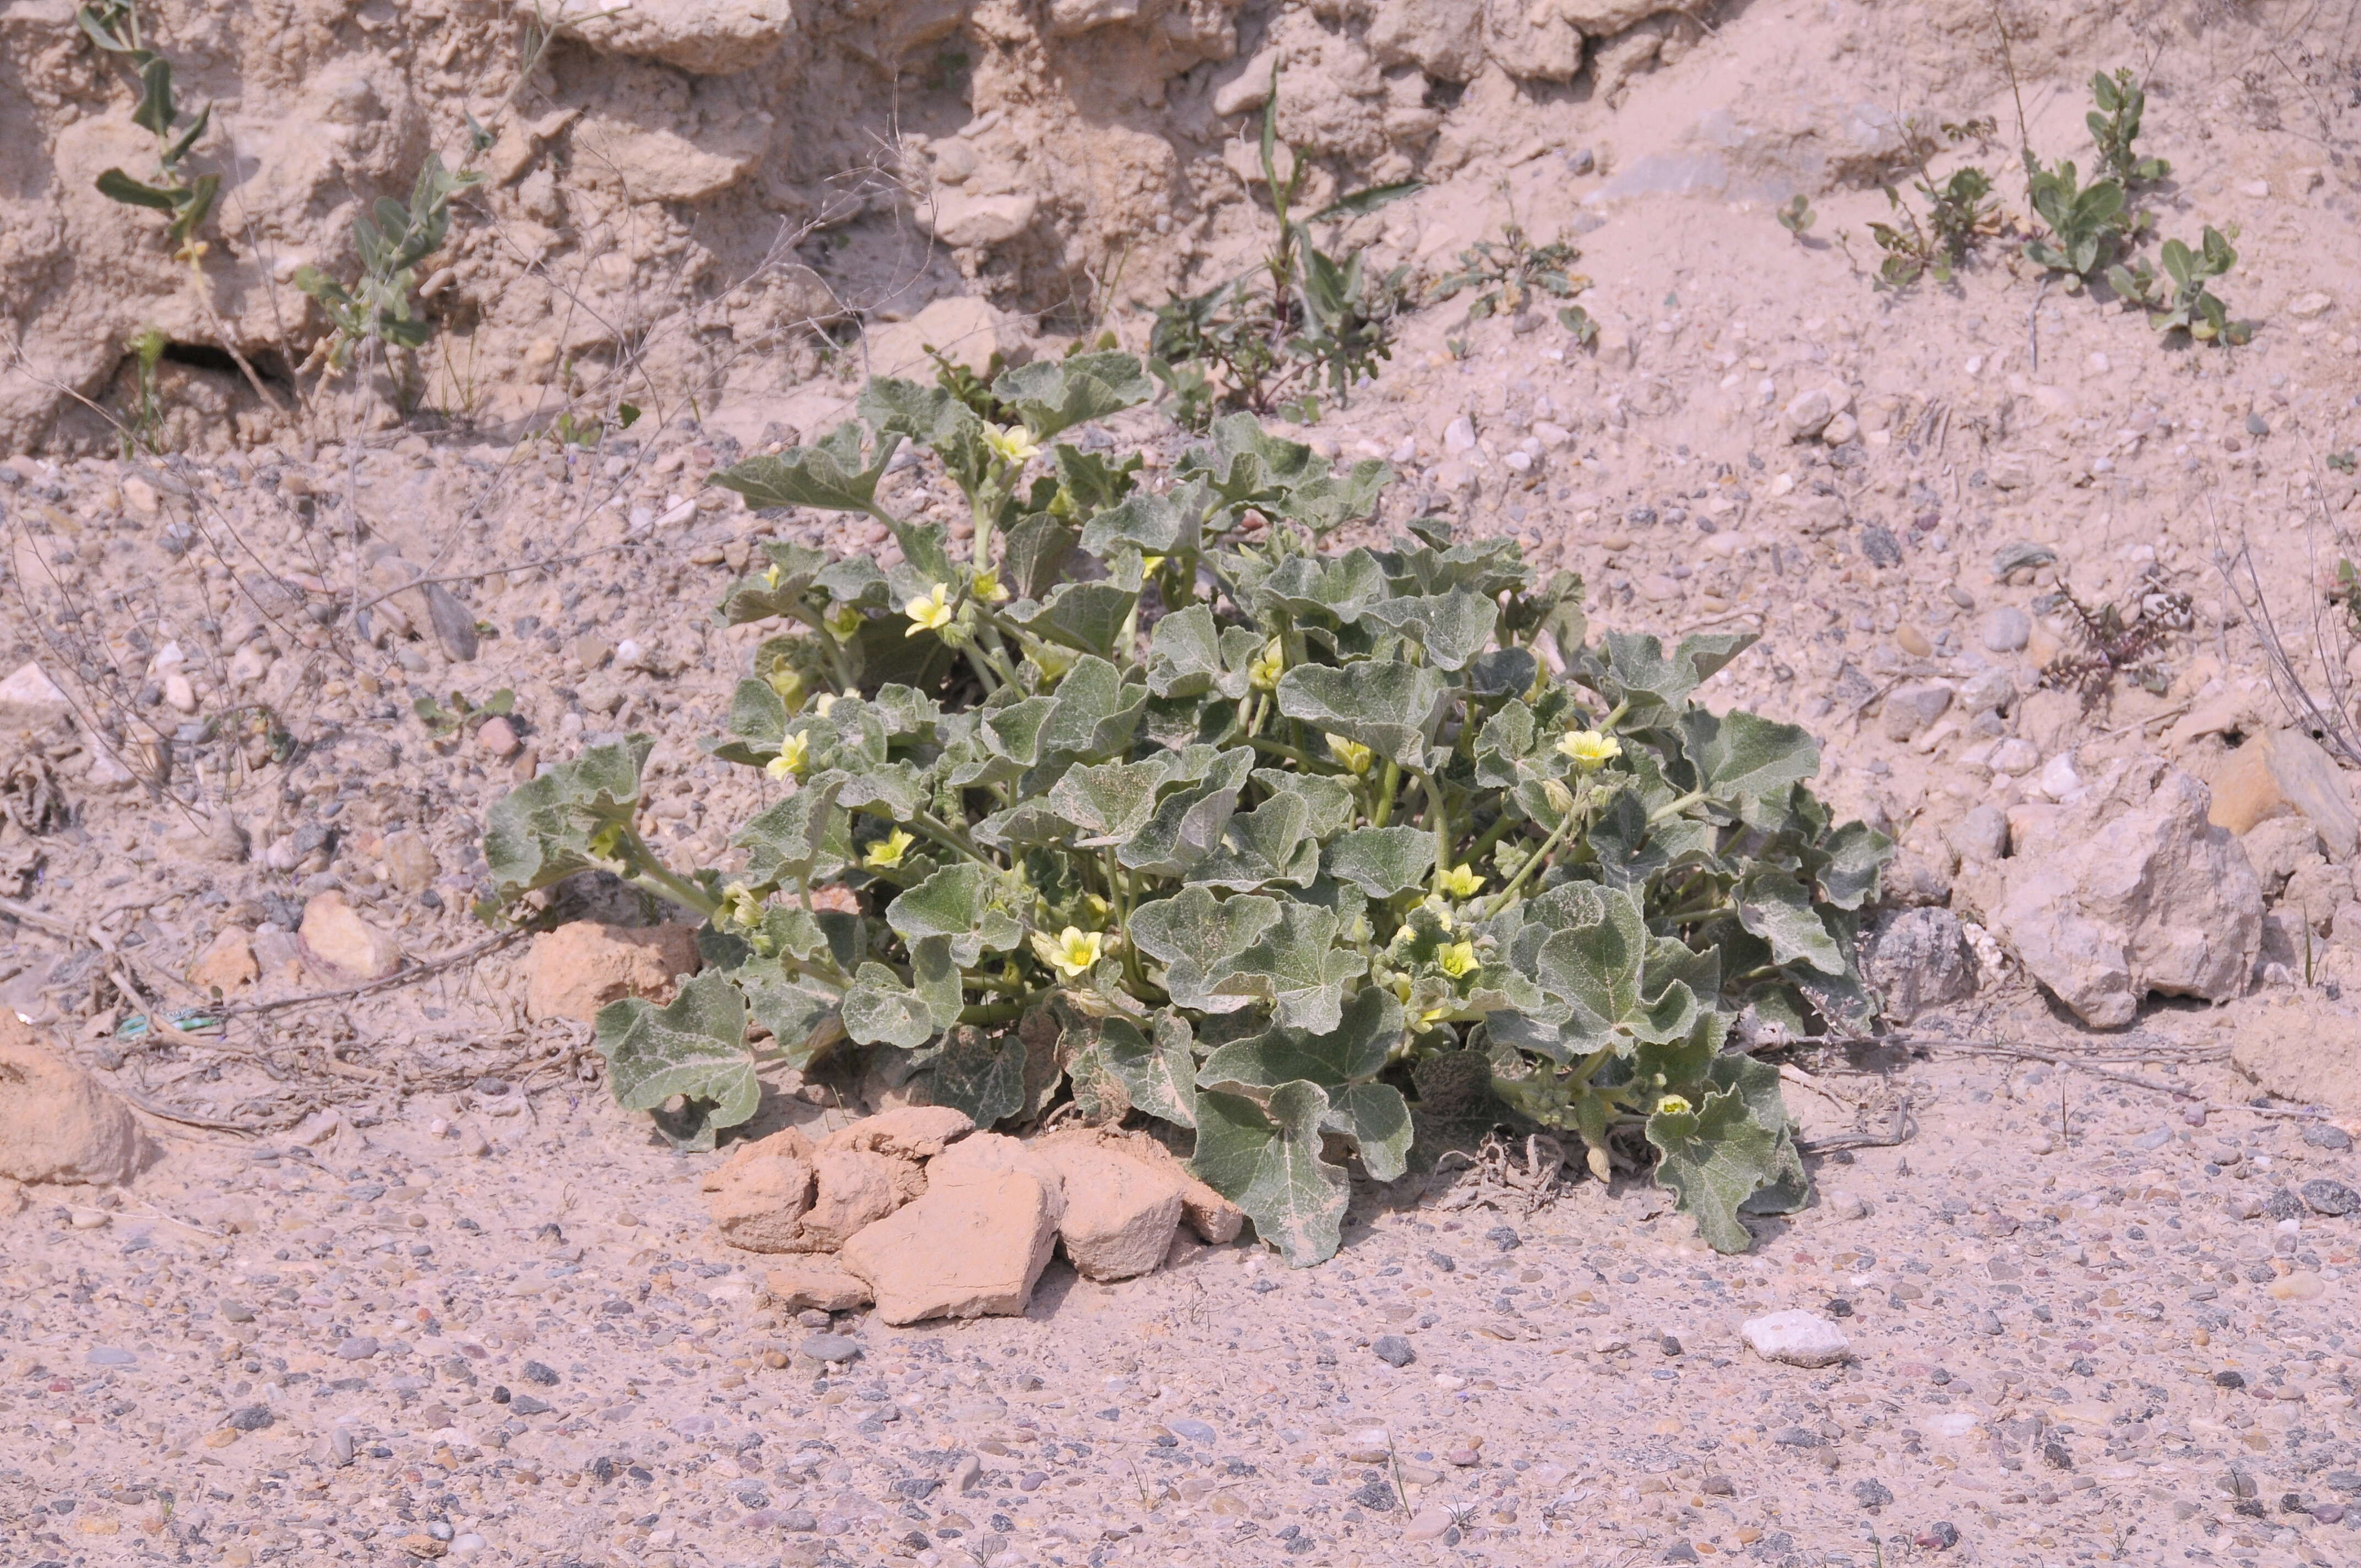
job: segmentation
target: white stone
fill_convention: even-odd
[[[71,700],[37,663],[27,663],[0,683],[0,735],[12,740],[20,732],[44,730],[73,711]]]
[[[2040,762],[2038,749],[2030,741],[2019,737],[2011,737],[1996,745],[1991,754],[1989,765],[1994,773],[2011,777],[2020,776],[2033,770]]]
[[[1463,414],[1450,421],[1444,433],[1444,442],[1446,452],[1454,455],[1464,455],[1475,449],[1477,444],[1477,436],[1471,418]]]
[[[2070,802],[2085,787],[2083,779],[2076,768],[2070,752],[2060,752],[2044,764],[2034,787],[2050,800],[2062,804]]]
[[[937,239],[957,247],[980,247],[1005,242],[1029,228],[1038,206],[1038,198],[1030,192],[993,195],[971,195],[963,191],[938,190],[930,203],[918,209],[917,219]]]
[[[2324,292],[2314,291],[2297,296],[2287,307],[2287,314],[2299,319],[2312,319],[2326,314],[2334,306],[2334,300]]]
[[[1791,1310],[1745,1321],[1741,1331],[1749,1347],[1763,1359],[1806,1367],[1820,1367],[1842,1360],[1849,1351],[1849,1341],[1832,1321],[1802,1310]]]
[[[1781,414],[1782,426],[1792,440],[1805,440],[1819,435],[1829,423],[1836,411],[1833,400],[1825,389],[1814,389],[1800,394],[1786,404]]]

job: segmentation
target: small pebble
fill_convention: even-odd
[[[1371,1350],[1379,1359],[1395,1367],[1403,1367],[1411,1364],[1417,1357],[1410,1341],[1402,1335],[1389,1334],[1378,1337],[1371,1344]]]

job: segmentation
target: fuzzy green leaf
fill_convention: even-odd
[[[808,1067],[845,1036],[838,996],[820,987],[787,977],[774,966],[751,967],[736,977],[744,995],[751,1022],[774,1036],[775,1058],[781,1065],[800,1071]]]
[[[1191,883],[1246,892],[1271,885],[1305,887],[1319,873],[1320,842],[1310,833],[1310,807],[1302,797],[1291,794],[1274,796],[1254,811],[1229,817],[1221,845],[1186,873]]]
[[[1081,548],[1104,560],[1128,546],[1145,555],[1194,554],[1201,548],[1200,520],[1193,510],[1179,507],[1164,495],[1139,490],[1092,519],[1080,534]]]
[[[1807,731],[1796,726],[1777,723],[1738,709],[1719,717],[1701,707],[1685,711],[1681,722],[1687,755],[1697,769],[1700,784],[1717,798],[1726,800],[1774,796],[1791,785],[1809,779],[1818,771],[1818,748]]]
[[[1367,960],[1358,950],[1335,947],[1339,921],[1334,912],[1292,903],[1280,905],[1279,921],[1232,959],[1213,980],[1213,989],[1223,994],[1258,998],[1270,1003],[1279,1024],[1321,1032],[1336,1029],[1343,1016],[1344,986],[1365,971]]]
[[[1101,1022],[1097,1048],[1108,1070],[1120,1081],[1132,1107],[1180,1125],[1195,1126],[1197,1096],[1192,1032],[1184,1014],[1168,1008],[1154,1014],[1151,1037],[1128,1020],[1113,1015]]]
[[[1616,701],[1629,701],[1636,714],[1656,708],[1675,709],[1706,680],[1759,639],[1752,632],[1699,635],[1685,638],[1669,656],[1656,637],[1609,631],[1602,640],[1603,666],[1593,673],[1603,694]]]
[[[1827,976],[1843,976],[1849,971],[1844,953],[1822,915],[1814,907],[1808,892],[1793,875],[1771,866],[1758,865],[1748,872],[1734,890],[1733,896],[1742,928],[1770,943],[1775,963],[1801,962]]]
[[[796,447],[778,455],[754,457],[712,476],[710,483],[739,492],[754,510],[805,506],[825,510],[868,511],[873,507],[876,488],[902,439],[897,433],[882,435],[872,455],[865,454],[862,427],[848,421],[815,445]]]
[[[1270,1095],[1268,1110],[1245,1097],[1210,1092],[1199,1095],[1196,1150],[1191,1164],[1198,1176],[1246,1211],[1261,1239],[1276,1246],[1290,1266],[1308,1266],[1334,1255],[1340,1242],[1342,1220],[1350,1196],[1347,1173],[1323,1158],[1323,1124],[1331,1110],[1326,1093],[1315,1084],[1298,1082],[1283,1086]]]
[[[1338,667],[1306,664],[1289,669],[1279,683],[1278,697],[1280,713],[1372,748],[1380,756],[1410,768],[1424,766],[1426,744],[1450,695],[1442,676],[1432,668],[1394,660],[1370,660]]]
[[[836,802],[838,780],[815,780],[750,819],[730,841],[746,851],[749,878],[787,885],[823,880],[840,871],[851,857],[849,825]]]
[[[1154,399],[1155,388],[1137,356],[1114,351],[1038,361],[1005,373],[993,383],[993,394],[1012,407],[1038,442],[1074,425],[1104,417]]]
[[[1338,1025],[1323,1032],[1280,1025],[1216,1048],[1196,1074],[1201,1086],[1268,1090],[1300,1078],[1335,1091],[1373,1077],[1385,1067],[1392,1049],[1400,1042],[1404,1023],[1403,1008],[1389,990],[1371,985],[1359,990],[1343,1009]]]
[[[1166,988],[1177,1004],[1201,1012],[1221,1014],[1238,1012],[1251,1003],[1251,995],[1216,992],[1208,989],[1211,977],[1224,970],[1229,961],[1250,948],[1280,919],[1280,905],[1274,899],[1249,894],[1220,900],[1208,887],[1191,886],[1173,896],[1147,904],[1133,913],[1128,931],[1142,952],[1169,967]]]
[[[943,868],[896,896],[885,914],[889,927],[910,944],[933,937],[948,940],[952,959],[961,969],[976,967],[984,950],[1005,951],[1016,948],[1025,939],[1025,925],[1007,911],[1014,895],[998,876],[972,862],[964,861]]]
[[[595,1021],[595,1042],[606,1062],[611,1091],[626,1110],[654,1111],[677,1095],[686,1102],[686,1112],[662,1124],[680,1147],[711,1148],[717,1131],[750,1121],[759,1105],[760,1089],[744,1040],[746,1007],[738,989],[720,972],[705,972],[684,982],[675,1002],[660,1008],[642,998],[631,998],[603,1006]]]
[[[1400,1090],[1388,1083],[1360,1083],[1331,1095],[1331,1108],[1322,1125],[1352,1139],[1372,1180],[1393,1181],[1406,1173],[1413,1131],[1409,1107]]]
[[[1499,607],[1494,600],[1462,587],[1444,594],[1384,600],[1367,607],[1367,617],[1413,638],[1424,648],[1433,665],[1446,671],[1461,671],[1490,644],[1498,621]]]
[[[1382,828],[1346,832],[1330,841],[1323,850],[1322,866],[1326,875],[1352,883],[1373,899],[1387,899],[1423,885],[1434,862],[1433,835],[1420,829],[1406,828]]]
[[[1695,1108],[1675,1113],[1657,1112],[1649,1117],[1645,1130],[1648,1140],[1661,1154],[1655,1179],[1660,1186],[1674,1192],[1708,1245],[1724,1254],[1749,1250],[1752,1239],[1739,1217],[1741,1206],[1781,1174],[1781,1139],[1753,1117],[1743,1095],[1734,1089],[1709,1093]]]
[[[917,1049],[957,1022],[961,1006],[961,975],[951,958],[950,938],[935,937],[910,943],[915,985],[906,985],[884,964],[862,963],[842,1002],[845,1032],[857,1044],[890,1044],[906,1049]]]
[[[990,1036],[972,1028],[956,1029],[931,1063],[930,1086],[932,1102],[962,1111],[983,1130],[1024,1109],[1028,1047],[1016,1030]]]
[[[577,759],[556,766],[504,795],[487,814],[483,852],[496,883],[496,896],[504,903],[605,861],[592,852],[591,840],[608,828],[629,827],[637,814],[641,771],[654,744],[653,737],[635,733],[619,744],[587,749]]]

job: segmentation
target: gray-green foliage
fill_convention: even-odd
[[[862,512],[893,530],[899,558],[840,560],[782,543],[722,598],[721,620],[770,627],[711,753],[777,780],[782,796],[739,828],[737,871],[668,869],[635,828],[645,739],[584,753],[496,805],[485,836],[500,905],[586,867],[606,868],[702,914],[708,969],[669,1007],[619,1002],[598,1020],[617,1093],[692,1143],[749,1117],[760,1057],[808,1067],[831,1051],[897,1052],[919,1092],[991,1123],[1029,1124],[1067,1100],[1086,1123],[1142,1116],[1194,1131],[1194,1167],[1298,1264],[1335,1249],[1353,1157],[1378,1180],[1401,1175],[1417,1143],[1498,1121],[1569,1130],[1601,1176],[1614,1158],[1653,1167],[1717,1248],[1746,1245],[1741,1212],[1793,1208],[1807,1189],[1773,1070],[1727,1049],[1734,1022],[1859,1028],[1874,1005],[1853,964],[1853,925],[1890,848],[1860,823],[1836,824],[1807,787],[1818,752],[1801,729],[1693,700],[1749,637],[1589,636],[1573,575],[1537,576],[1511,540],[1460,538],[1430,519],[1382,547],[1323,548],[1325,534],[1370,516],[1389,473],[1379,464],[1345,471],[1236,416],[1179,461],[1163,488],[1056,435],[1151,395],[1137,361],[1103,354],[1007,373],[984,389],[873,382],[854,421],[817,443],[716,476],[756,503]],[[975,543],[961,559],[944,526],[898,517],[876,482],[903,443],[919,446],[970,498]]]
[[[375,341],[407,350],[423,346],[432,334],[432,323],[416,311],[413,299],[418,264],[440,249],[447,237],[451,198],[480,180],[472,170],[446,170],[439,156],[430,153],[413,185],[407,203],[380,197],[370,215],[355,219],[353,229],[361,272],[349,286],[306,264],[295,271],[294,285],[321,306],[333,327],[326,351],[330,366],[342,368],[359,346]]]
[[[166,234],[177,258],[195,263],[205,248],[196,236],[218,195],[221,176],[214,172],[190,177],[185,160],[210,125],[210,104],[185,126],[175,98],[170,61],[147,47],[137,0],[101,0],[76,9],[76,22],[84,35],[102,50],[121,57],[138,80],[140,97],[132,115],[135,124],[150,133],[156,143],[156,170],[148,181],[135,180],[119,168],[110,167],[96,179],[96,188],[114,202],[157,210],[169,217]]]

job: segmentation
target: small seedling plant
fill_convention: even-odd
[[[1780,225],[1800,241],[1817,222],[1817,214],[1805,194],[1797,193],[1776,211],[1776,217]]]
[[[2086,122],[2099,152],[2101,170],[2126,192],[2167,177],[2171,166],[2165,159],[2141,156],[2136,148],[2145,108],[2145,90],[2128,68],[2120,68],[2112,75],[2096,71],[2089,83],[2096,107],[2086,115]]]
[[[1260,267],[1195,296],[1174,298],[1157,309],[1150,336],[1148,369],[1165,388],[1176,421],[1202,432],[1221,410],[1286,413],[1306,423],[1317,419],[1323,388],[1340,403],[1358,381],[1389,357],[1407,268],[1380,274],[1367,269],[1360,250],[1334,255],[1316,245],[1311,225],[1362,215],[1420,189],[1415,181],[1360,189],[1302,218],[1295,214],[1310,165],[1290,152],[1280,174],[1279,71],[1275,68],[1261,127],[1258,159],[1279,231]]]
[[[170,61],[147,47],[137,0],[101,0],[76,8],[76,21],[84,35],[102,50],[122,58],[137,80],[140,94],[132,120],[156,138],[156,167],[149,178],[141,181],[111,166],[94,182],[101,193],[118,203],[152,209],[167,215],[166,236],[176,258],[195,267],[208,248],[197,236],[217,197],[221,178],[216,172],[192,176],[185,161],[210,125],[210,104],[185,125],[175,97]]]
[[[514,918],[530,892],[598,868],[696,912],[706,966],[669,1004],[617,1002],[595,1025],[614,1095],[690,1147],[754,1116],[761,1066],[892,1069],[917,1095],[994,1126],[1158,1122],[1293,1264],[1331,1255],[1348,1198],[1348,1159],[1378,1181],[1403,1176],[1415,1154],[1509,1122],[1571,1134],[1593,1173],[1649,1167],[1716,1248],[1746,1247],[1744,1213],[1791,1211],[1809,1190],[1774,1069],[1730,1047],[1734,1028],[1858,1030],[1875,1010],[1853,961],[1854,926],[1891,848],[1861,823],[1837,824],[1807,787],[1818,751],[1803,729],[1696,703],[1698,685],[1749,645],[1746,634],[1589,637],[1576,576],[1535,574],[1512,539],[1462,539],[1429,518],[1383,547],[1326,545],[1336,529],[1370,520],[1391,471],[1375,461],[1341,468],[1233,413],[1150,488],[1136,455],[1116,463],[1059,438],[1155,394],[1139,359],[1100,352],[1005,372],[989,392],[1012,422],[990,422],[948,388],[878,379],[827,438],[715,475],[755,507],[849,511],[884,524],[900,546],[892,565],[775,542],[721,600],[721,622],[769,627],[710,753],[774,780],[782,795],[737,829],[731,868],[669,866],[639,830],[648,736],[589,750],[510,794],[488,816],[489,918]],[[910,444],[967,496],[976,543],[962,559],[943,525],[903,519],[879,499],[879,481]]]
[[[2110,247],[2123,230],[2125,212],[2125,188],[2114,180],[2103,179],[2081,186],[2074,162],[2061,159],[2054,169],[2032,168],[2028,179],[2031,204],[2052,233],[2048,239],[2037,238],[2026,243],[2025,255],[2037,265],[2068,274],[2069,290],[2077,290],[2099,275]]]
[[[1927,204],[1925,222],[1893,186],[1884,189],[1895,224],[1872,222],[1868,226],[1883,255],[1877,276],[1887,287],[1905,289],[1926,276],[1946,285],[1972,248],[1998,226],[1989,174],[1970,165],[1957,170],[1938,186],[1925,171],[1913,187]]]
[[[2230,345],[2251,341],[2252,324],[2230,319],[2226,303],[2210,289],[2211,281],[2231,271],[2237,259],[2230,236],[2210,225],[2203,226],[2200,246],[2194,249],[2180,239],[2166,240],[2160,247],[2161,280],[2145,260],[2109,269],[2109,283],[2125,302],[2148,311],[2151,323],[2160,333],[2185,332],[2195,343]]]
[[[306,264],[295,271],[295,287],[320,305],[333,330],[318,351],[333,371],[345,368],[362,346],[375,342],[412,351],[424,345],[432,335],[432,323],[418,311],[413,296],[418,265],[441,248],[448,234],[451,199],[481,179],[474,170],[446,169],[438,155],[430,153],[414,183],[407,204],[389,197],[377,201],[372,215],[356,219],[352,229],[361,266],[359,277],[349,286]]]
[[[1536,247],[1521,225],[1512,220],[1504,225],[1500,241],[1480,239],[1457,254],[1458,269],[1436,279],[1429,290],[1432,301],[1447,301],[1466,291],[1475,292],[1467,313],[1470,321],[1486,319],[1495,314],[1517,315],[1539,294],[1570,300],[1591,285],[1587,278],[1568,270],[1580,253],[1564,239]]]

